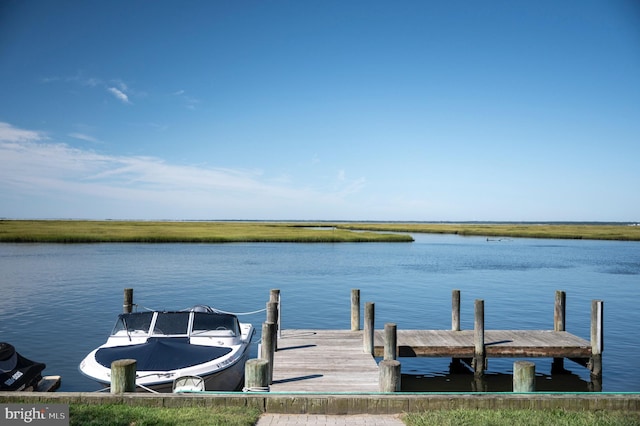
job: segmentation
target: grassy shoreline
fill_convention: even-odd
[[[455,234],[465,236],[483,236],[489,238],[541,238],[640,241],[640,226],[601,224],[488,224],[464,223],[460,224],[444,223],[320,222],[236,222],[232,221],[208,222],[132,221],[47,220],[0,220],[0,242],[11,243],[176,243],[290,242],[311,243],[366,242],[412,242],[411,233]]]
[[[353,223],[339,225],[341,229],[415,233],[456,234],[463,236],[472,236],[522,238],[582,239],[630,241],[640,241],[640,226],[601,224],[576,224],[560,223],[556,224],[512,223],[497,223],[493,224],[467,223],[456,224],[450,223],[373,223]]]
[[[302,226],[298,224],[267,222],[186,222],[124,221],[50,220],[0,220],[0,242],[25,243],[225,243],[248,242],[291,242],[314,243],[363,242],[413,242],[411,235],[387,232],[383,233],[375,231],[366,232],[337,228],[327,224],[317,228],[313,223]]]

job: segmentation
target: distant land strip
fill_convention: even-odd
[[[208,243],[266,242],[331,243],[348,242],[414,242],[411,234],[424,233],[487,237],[487,239],[518,238],[591,239],[599,240],[640,241],[640,226],[628,224],[513,223],[427,223],[375,222],[303,222],[249,221],[135,221],[113,220],[0,220],[0,242],[9,243]]]
[[[612,224],[582,223],[578,224],[564,223],[459,223],[349,223],[340,225],[340,229],[347,229],[390,232],[412,233],[455,234],[463,236],[483,236],[489,238],[535,238],[568,239],[613,240],[626,241],[640,241],[640,226],[636,224]]]

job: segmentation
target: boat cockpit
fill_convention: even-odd
[[[125,313],[119,315],[115,325],[111,333],[111,337],[189,337],[193,336],[212,337],[236,337],[241,335],[239,320],[234,315],[211,310],[193,309],[185,311],[156,311]]]

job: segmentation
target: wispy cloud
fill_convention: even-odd
[[[55,77],[44,80],[46,82],[64,81],[84,86],[93,87],[102,86],[106,85],[102,78],[94,77],[87,77],[81,69],[76,74],[68,77],[64,78]]]
[[[44,133],[39,131],[25,130],[17,128],[9,124],[10,123],[0,122],[0,141],[6,143],[37,141],[42,140],[47,138]]]
[[[95,143],[99,143],[100,141],[94,137],[86,134],[84,133],[75,132],[67,135],[75,139],[82,140],[88,142]]]
[[[172,93],[172,95],[178,97],[182,100],[184,104],[187,109],[195,110],[200,103],[200,100],[194,97],[187,94],[186,91],[181,89]]]
[[[197,217],[256,218],[269,218],[284,212],[295,217],[314,214],[314,209],[342,203],[346,195],[358,190],[362,186],[360,181],[346,182],[340,189],[327,192],[297,187],[289,181],[268,177],[260,170],[173,164],[156,157],[108,155],[85,149],[74,148],[66,144],[53,142],[42,132],[21,129],[0,122],[0,197],[10,194],[14,197],[60,197],[82,206],[76,212],[77,217],[95,217],[101,214],[112,217],[191,218]],[[103,210],[97,212],[90,210],[98,201],[101,206],[112,206],[116,213]],[[44,217],[55,216],[56,205],[48,205],[53,213],[41,212]]]
[[[125,93],[121,90],[117,88],[113,87],[108,87],[107,90],[117,99],[123,102],[124,103],[129,104],[130,102],[127,94]]]
[[[130,97],[132,93],[140,95],[142,93],[131,90],[126,83],[119,79],[113,79],[107,80],[93,76],[86,76],[82,71],[78,71],[76,74],[69,77],[63,78],[56,76],[51,76],[40,78],[41,83],[48,84],[60,82],[64,82],[91,88],[101,88],[107,91],[112,96],[121,102],[127,104],[132,104]]]

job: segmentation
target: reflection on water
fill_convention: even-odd
[[[401,381],[402,392],[513,392],[513,375],[504,373],[489,373],[477,379],[472,372],[463,374],[459,373],[453,374],[445,373],[429,375],[431,376],[402,374]],[[536,373],[535,390],[543,392],[587,392],[598,391],[598,387],[593,384],[572,373],[548,375]]]
[[[472,369],[460,359],[449,360],[448,370],[434,371],[428,374],[417,374],[403,373],[401,379],[401,386],[402,392],[513,392],[513,371],[504,372],[489,372],[476,378]],[[535,391],[548,392],[602,392],[602,380],[588,380],[590,374],[582,375],[576,374],[570,370],[563,368],[558,369],[551,367],[554,371],[550,374],[544,372],[545,367],[549,367],[550,359],[526,359],[536,365]],[[398,358],[401,364],[408,364],[414,367],[420,363],[420,359],[412,358]],[[502,363],[506,362],[513,363],[514,359],[504,359]],[[488,358],[489,365],[497,360]],[[446,362],[444,358],[439,363]]]

